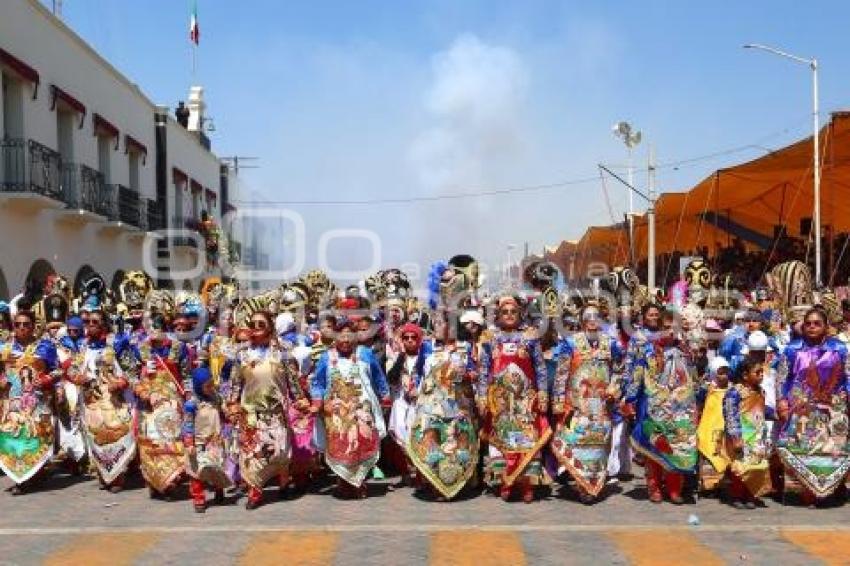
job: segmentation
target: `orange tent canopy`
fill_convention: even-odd
[[[800,236],[800,220],[813,217],[813,143],[810,137],[749,162],[717,171],[692,189],[680,212],[684,216],[698,220],[707,212],[715,212],[772,238],[774,225],[783,225],[789,235]],[[821,147],[821,196],[822,224],[833,228],[835,232],[850,230],[850,145],[850,113],[837,113],[819,135]],[[709,241],[701,241],[700,245],[708,245]]]
[[[607,226],[595,226],[588,228],[576,247],[576,267],[578,275],[586,273],[589,265],[595,263],[604,263],[608,265],[618,265],[628,263],[628,237],[622,224]]]
[[[728,245],[734,236],[713,223],[718,216],[730,223],[739,225],[772,240],[775,227],[781,225],[790,236],[801,236],[801,220],[811,218],[813,212],[812,136],[751,161],[717,171],[687,192],[663,193],[656,202],[656,253],[685,252],[706,246],[713,254],[719,246]],[[821,204],[822,224],[831,228],[833,233],[850,232],[850,112],[833,113],[830,123],[821,130],[819,137],[821,152]],[[610,265],[627,262],[628,242],[622,224],[605,227],[590,227],[580,241],[577,252],[580,256],[601,261],[611,260]],[[639,259],[646,258],[647,220],[644,214],[635,219],[635,249]]]

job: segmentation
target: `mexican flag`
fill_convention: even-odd
[[[194,0],[192,4],[192,9],[190,17],[190,39],[195,45],[199,45],[199,37],[200,33],[198,21],[197,10],[197,0]]]

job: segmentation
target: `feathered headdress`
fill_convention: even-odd
[[[444,261],[441,260],[434,263],[431,267],[428,278],[429,305],[432,309],[436,309],[439,303],[440,297],[440,284],[444,273],[448,268],[448,264]]]

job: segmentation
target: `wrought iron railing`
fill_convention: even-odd
[[[101,172],[85,166],[81,166],[82,178],[86,180],[87,186],[91,186],[92,194],[94,199],[91,210],[100,216],[107,217],[112,212],[111,205],[112,198],[111,194],[114,190],[112,185],[106,185],[104,176]]]
[[[148,206],[152,201],[147,199],[139,198],[138,203],[138,213],[139,221],[138,228],[143,231],[149,231],[149,217]]]
[[[108,184],[104,186],[104,196],[105,202],[104,209],[106,213],[104,215],[111,221],[116,222],[120,220],[119,213],[119,185],[115,184]]]
[[[28,140],[27,144],[28,152],[28,177],[24,181],[24,190],[38,193],[59,200],[63,200],[62,179],[62,159],[59,153],[33,140]]]
[[[11,139],[0,140],[0,189],[4,192],[33,192],[62,201],[62,186],[61,181],[62,159],[59,153],[33,140]]]
[[[27,162],[26,144],[25,140],[19,139],[4,139],[0,141],[0,189],[4,192],[22,192],[27,190],[27,182],[26,178]]]
[[[118,197],[119,219],[123,222],[135,227],[139,227],[140,223],[140,201],[138,192],[122,185],[117,185]]]
[[[60,178],[61,200],[71,207],[77,207],[79,201],[78,192],[78,182],[79,170],[77,165],[73,163],[60,163]]]
[[[103,174],[85,165],[70,163],[65,163],[61,166],[62,178],[61,186],[62,190],[62,200],[71,208],[99,213],[108,214],[108,210],[104,210],[105,205],[103,201],[104,189]]]

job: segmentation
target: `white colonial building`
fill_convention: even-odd
[[[166,107],[157,105],[37,0],[3,0],[0,4],[0,80],[2,84],[0,124],[0,299],[7,299],[22,289],[28,279],[42,280],[49,272],[58,272],[76,281],[92,271],[100,273],[108,283],[129,269],[147,268],[160,283],[182,288],[195,287],[203,274],[190,270],[204,254],[202,242],[191,228],[179,237],[160,238],[158,230],[194,226],[205,211],[220,226],[221,215],[232,209],[228,186],[238,186],[228,169],[212,151],[205,133],[203,89],[192,87],[187,104],[174,114]]]

